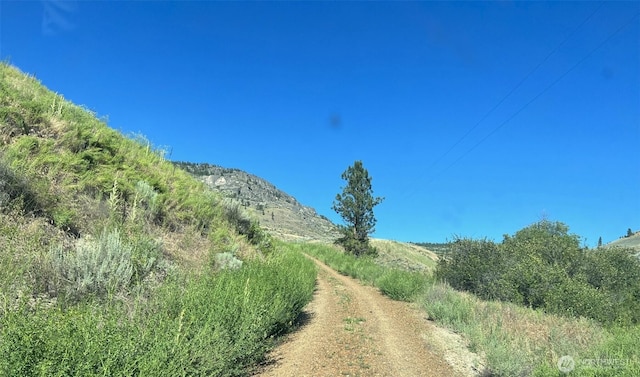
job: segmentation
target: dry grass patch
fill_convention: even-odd
[[[569,318],[546,314],[541,311],[518,306],[511,303],[483,301],[470,294],[457,291],[443,284],[434,284],[427,291],[421,302],[431,318],[439,324],[444,325],[461,334],[468,339],[471,350],[486,357],[489,371],[495,375],[503,376],[526,376],[536,374],[536,370],[554,370],[558,358],[564,355],[572,355],[577,358],[585,358],[607,338],[607,331],[593,320],[581,318]]]
[[[420,246],[391,240],[375,239],[371,239],[370,244],[378,250],[377,263],[393,267],[411,271],[420,271],[432,273],[435,268],[438,257],[436,254]]]

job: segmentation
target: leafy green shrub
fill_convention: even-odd
[[[436,277],[455,288],[473,293],[484,299],[508,301],[535,308],[542,308],[550,312],[573,316],[584,316],[606,323],[634,324],[640,321],[640,262],[629,251],[610,249],[589,250],[580,248],[578,236],[569,234],[567,225],[544,220],[518,231],[514,236],[506,236],[500,245],[484,240],[459,239],[451,244],[448,252],[440,259],[436,272]]]
[[[233,225],[239,234],[245,235],[249,234],[251,226],[251,219],[247,213],[245,212],[237,201],[229,199],[225,199],[222,203],[224,211],[225,216],[229,223]]]
[[[265,254],[275,251],[273,240],[270,234],[261,229],[259,222],[253,219],[252,222],[249,233],[246,235],[249,242],[255,246],[259,250]]]
[[[640,259],[633,255],[633,251],[622,248],[609,248],[585,251],[581,272],[586,283],[603,294],[616,314],[609,317],[621,324],[640,324]]]
[[[71,210],[72,209],[62,207],[58,207],[53,209],[51,215],[53,222],[58,228],[71,231],[75,226],[76,215],[75,211]]]
[[[580,236],[569,233],[569,227],[561,222],[553,222],[546,220],[542,220],[520,230],[513,236],[505,236],[502,245],[507,255],[513,255],[517,258],[527,255],[536,258],[543,264],[560,267],[572,276],[576,273],[581,260]]]
[[[448,251],[440,260],[436,272],[436,277],[446,282],[455,288],[480,294],[484,293],[496,296],[504,296],[506,293],[498,292],[482,292],[488,289],[494,282],[498,281],[503,273],[503,266],[501,265],[502,257],[501,253],[497,245],[491,241],[485,240],[476,240],[459,238],[452,242]]]
[[[602,323],[606,323],[617,316],[616,312],[616,308],[611,301],[609,296],[605,291],[599,290],[585,282],[572,279],[564,279],[564,280],[549,288],[544,299],[544,308],[549,312],[563,315],[576,316],[582,316],[594,319]]]

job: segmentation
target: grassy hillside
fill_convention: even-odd
[[[635,234],[625,237],[619,239],[611,242],[604,246],[609,248],[612,247],[618,247],[627,248],[632,250],[636,252],[639,257],[640,255],[640,232],[636,232]]]
[[[315,266],[286,244],[274,242],[239,206],[223,200],[185,172],[164,159],[163,153],[141,136],[125,137],[105,124],[90,111],[43,87],[36,79],[3,62],[0,73],[0,376],[60,375],[167,376],[186,375],[245,376],[262,358],[277,336],[291,327],[297,314],[312,295],[315,278]]]
[[[416,244],[399,242],[395,241],[378,239],[371,239],[371,245],[375,247],[378,252],[377,263],[411,271],[421,271],[432,272],[435,268],[438,258],[435,253],[423,247]]]

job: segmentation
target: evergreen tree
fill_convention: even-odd
[[[599,237],[597,246],[598,248],[602,247],[602,237]]]
[[[337,242],[343,245],[347,251],[352,253],[358,256],[364,254],[375,254],[375,249],[371,248],[368,241],[368,235],[374,231],[376,220],[373,213],[373,207],[381,203],[384,198],[378,197],[373,197],[373,192],[371,182],[371,178],[368,172],[363,166],[362,161],[355,161],[353,166],[348,167],[346,171],[341,176],[347,183],[341,194],[336,195],[332,208],[341,216],[347,225],[339,227],[344,235]]]

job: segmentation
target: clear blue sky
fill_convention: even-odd
[[[267,2],[1,1],[0,6],[0,57],[40,79],[46,86],[108,118],[109,125],[126,133],[143,133],[154,145],[170,147],[172,160],[212,163],[241,169],[264,178],[336,222],[341,222],[330,206],[343,184],[340,174],[356,160],[362,160],[372,177],[374,193],[387,199],[374,210],[378,221],[375,237],[409,241],[443,241],[456,235],[501,240],[503,234],[510,234],[544,217],[566,223],[592,247],[600,235],[606,243],[626,233],[627,228],[640,229],[640,2]]]

